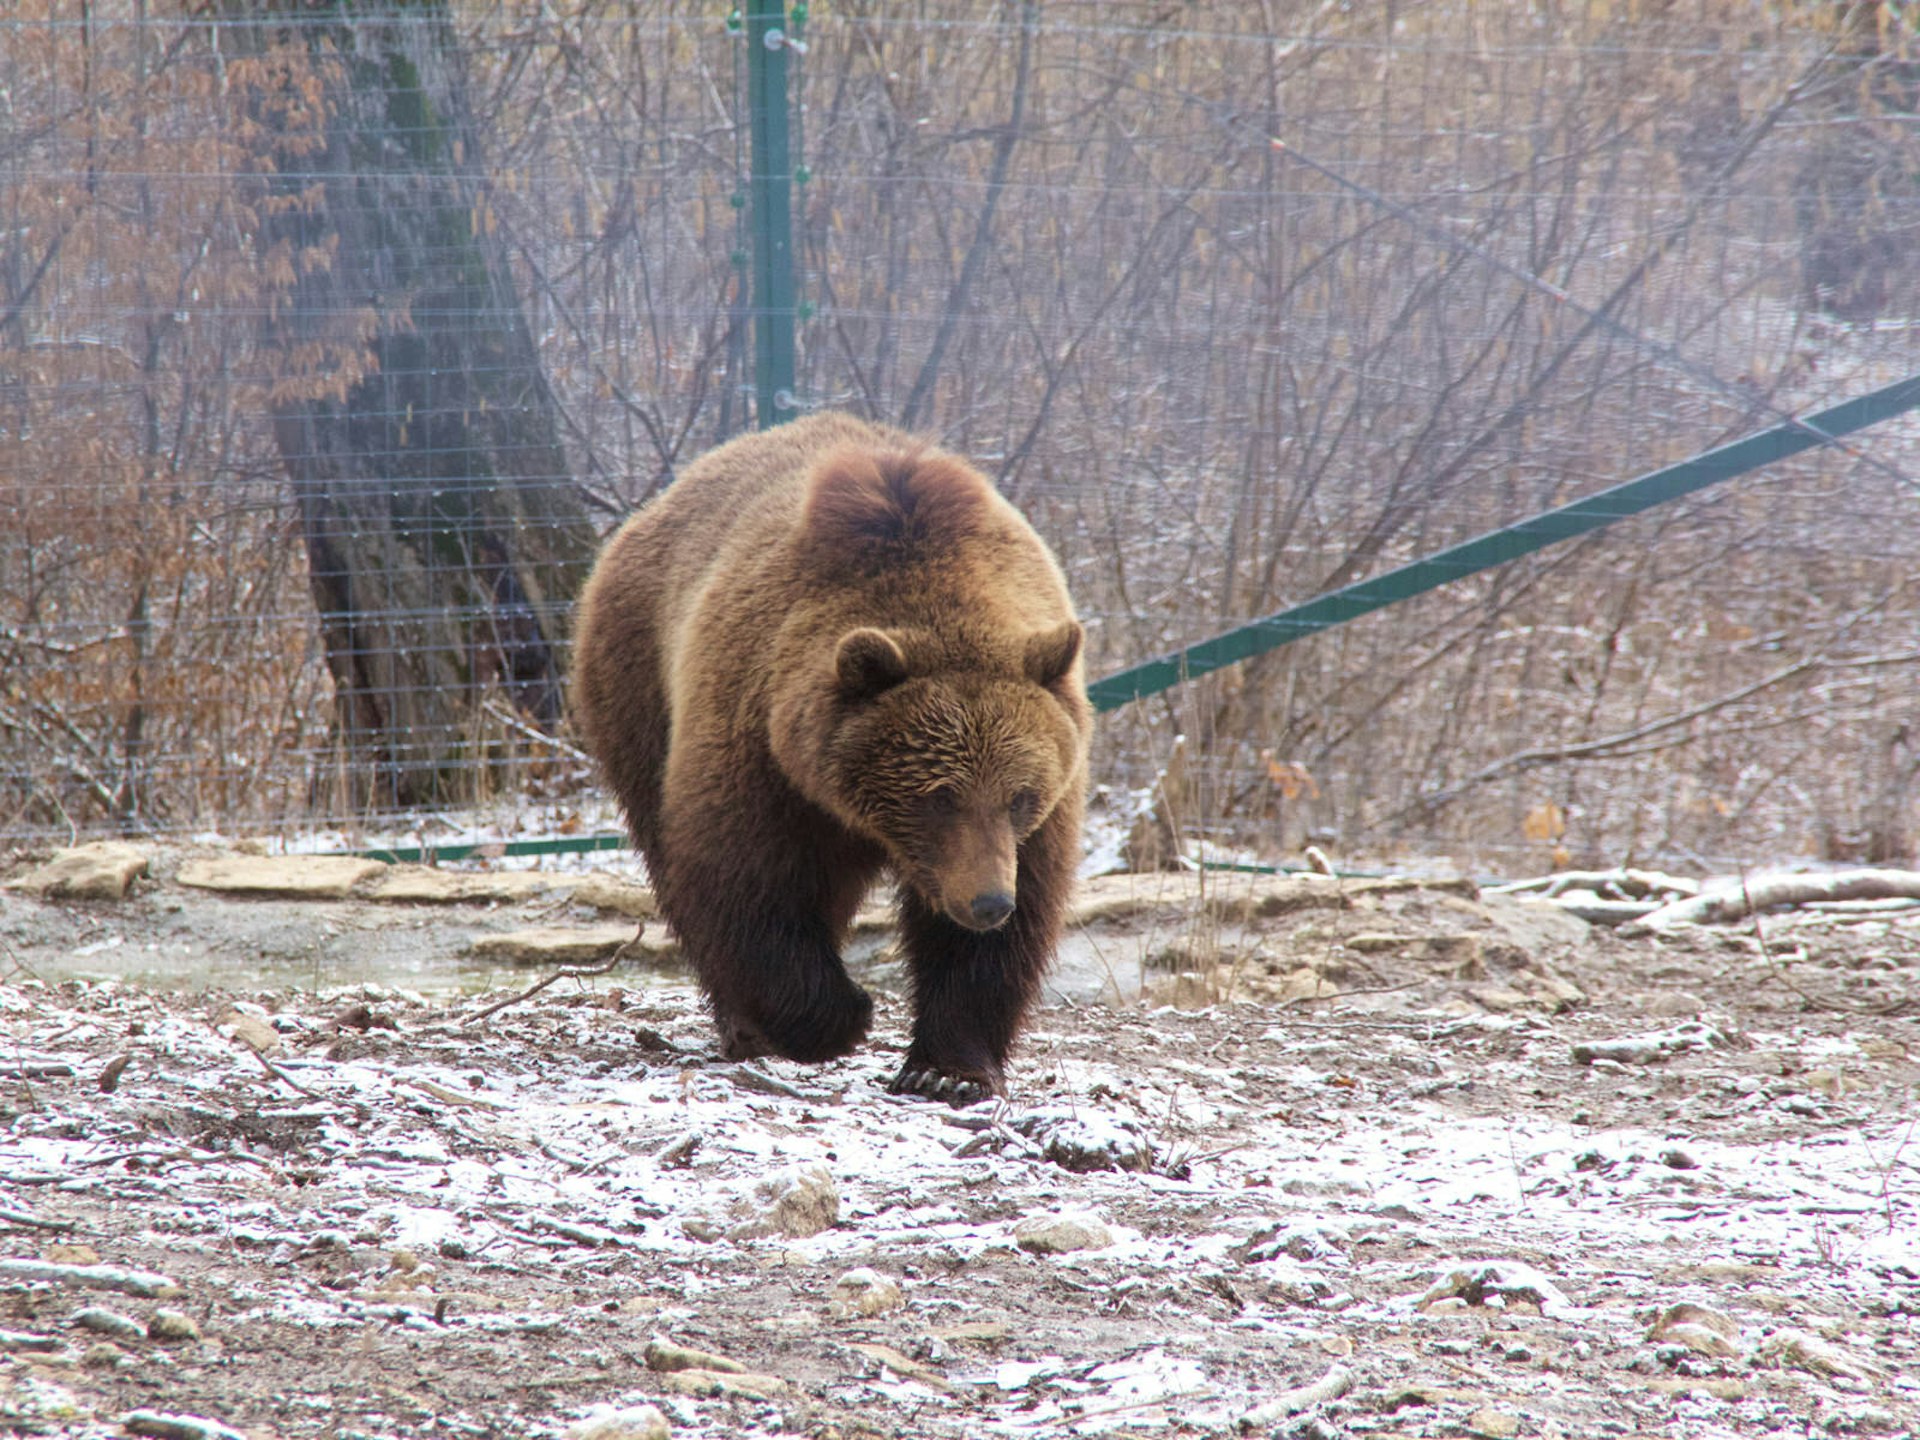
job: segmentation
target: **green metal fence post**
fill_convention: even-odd
[[[796,309],[791,207],[792,168],[788,100],[788,61],[790,41],[784,0],[750,0],[745,9],[748,58],[751,152],[749,214],[752,243],[752,318],[755,346],[756,421],[762,429],[795,417]]]

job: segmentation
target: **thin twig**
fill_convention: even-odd
[[[632,954],[637,953],[640,937],[637,933],[635,938],[623,944],[608,959],[594,966],[568,967],[558,969],[524,991],[490,1004],[469,1018],[465,1023],[470,1026],[485,1020],[497,1012],[528,1000],[553,984],[565,978],[592,978],[608,974]]]

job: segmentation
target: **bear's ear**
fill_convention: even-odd
[[[1076,621],[1069,620],[1056,627],[1030,635],[1025,643],[1023,662],[1025,672],[1036,684],[1050,688],[1071,671],[1080,655],[1084,637],[1083,627]]]
[[[839,642],[836,657],[836,671],[840,689],[848,698],[863,699],[877,695],[905,680],[909,673],[905,654],[893,636],[879,629],[863,627],[848,631]]]

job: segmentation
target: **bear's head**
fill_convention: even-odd
[[[826,787],[841,818],[882,845],[901,881],[959,925],[980,931],[1003,924],[1017,906],[1018,844],[1041,825],[1080,779],[1084,740],[1075,712],[1082,627],[1069,620],[1009,642],[1003,663],[955,666],[935,638],[913,630],[851,629],[840,638],[834,658],[835,722],[823,752]]]
[[[902,883],[961,926],[985,931],[1004,923],[1018,905],[1018,848],[1083,781],[1089,720],[1080,667],[1083,631],[1071,616],[1024,630],[1009,628],[1008,614],[1065,612],[1065,593],[1038,539],[984,477],[954,456],[920,448],[887,453],[857,446],[828,454],[811,471],[797,550],[813,591],[854,601],[789,616],[795,682],[781,688],[772,708],[773,747],[780,766],[807,798],[883,849]],[[888,627],[829,616],[891,613],[922,617]],[[974,608],[969,592],[994,596],[1017,602]]]

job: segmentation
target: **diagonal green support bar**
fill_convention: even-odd
[[[1179,652],[1126,669],[1090,685],[1088,693],[1096,711],[1108,711],[1438,587],[1589,532],[1920,407],[1920,374],[1811,415],[1796,419],[1497,530],[1247,624]]]

